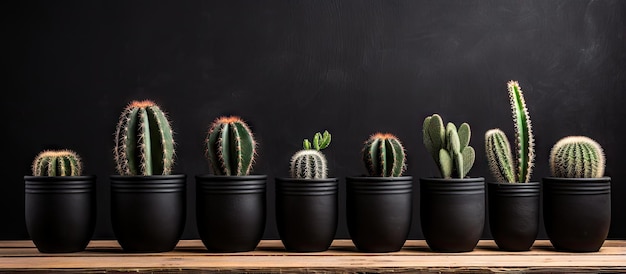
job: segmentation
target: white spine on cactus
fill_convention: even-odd
[[[604,176],[605,164],[605,156],[602,147],[594,140],[585,136],[568,136],[561,139],[555,144],[551,150],[549,159],[551,174],[556,177],[581,178],[598,178]]]
[[[292,178],[313,179],[323,179],[327,178],[327,161],[325,155],[319,151],[312,149],[305,149],[297,152],[293,155],[291,159],[291,163],[290,174]]]

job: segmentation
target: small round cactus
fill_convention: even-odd
[[[249,127],[240,117],[234,116],[218,117],[211,126],[208,132],[206,140],[206,155],[215,175],[236,176],[244,176],[249,175],[256,155],[256,142],[252,133]]]
[[[78,154],[71,150],[66,149],[62,150],[45,150],[39,153],[35,158],[32,164],[32,170],[33,176],[78,176],[82,175],[82,163]]]
[[[362,150],[362,155],[363,161],[370,176],[377,177],[400,177],[406,169],[406,157],[403,145],[397,137],[388,133],[377,133],[370,136],[370,138],[366,141]]]
[[[602,147],[594,140],[585,136],[567,136],[558,141],[551,150],[549,161],[552,176],[556,177],[573,178],[599,178],[604,176],[605,164],[605,158]]]
[[[303,149],[295,153],[292,157],[290,163],[290,176],[293,178],[308,179],[323,179],[327,178],[328,174],[327,161],[325,155],[320,151],[329,146],[331,139],[330,132],[326,131],[323,133],[317,132],[314,136],[312,144],[307,138],[303,142]]]

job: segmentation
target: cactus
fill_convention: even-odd
[[[399,139],[393,135],[388,133],[377,133],[370,136],[370,137],[365,143],[362,152],[363,161],[370,176],[381,177],[400,177],[406,169],[406,157],[404,149]]]
[[[604,176],[605,162],[605,158],[602,147],[594,140],[585,136],[567,136],[558,141],[553,147],[550,154],[549,161],[551,173],[553,177],[578,178],[599,178]]]
[[[292,178],[309,179],[326,179],[328,174],[327,165],[327,161],[325,155],[320,151],[329,146],[331,139],[331,135],[327,130],[323,134],[318,132],[314,136],[312,144],[307,138],[303,142],[304,149],[297,152],[292,156],[290,164],[290,174]]]
[[[475,150],[469,144],[471,133],[469,124],[464,123],[458,128],[451,122],[447,123],[445,129],[441,115],[434,114],[425,118],[422,131],[423,135],[423,142],[429,152],[435,161],[438,167],[442,177],[448,179],[453,177],[458,178],[465,178],[467,174],[473,166],[475,159]]]
[[[82,163],[79,157],[75,151],[64,149],[66,150],[45,150],[39,153],[35,158],[32,164],[32,172],[33,176],[78,176],[82,175]]]
[[[517,81],[509,81],[507,84],[513,117],[515,132],[515,150],[513,155],[508,139],[502,130],[496,128],[487,131],[485,135],[485,145],[487,157],[492,175],[499,181],[514,183],[526,183],[530,181],[535,156],[534,149],[534,140],[530,118],[523,95],[522,91]]]
[[[132,101],[123,111],[120,116],[115,133],[115,140],[114,157],[116,164],[116,169],[120,175],[167,175],[171,174],[175,152],[173,134],[170,123],[165,114],[158,105],[153,102],[148,100],[142,101]]]
[[[206,141],[206,155],[213,170],[215,175],[240,176],[244,176],[249,175],[256,156],[256,142],[250,129],[246,123],[240,118],[236,116],[229,116],[227,117],[220,117],[215,120],[209,129]]]

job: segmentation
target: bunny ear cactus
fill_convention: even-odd
[[[82,163],[77,153],[71,150],[46,150],[39,153],[35,158],[32,164],[32,172],[34,176],[78,176],[82,175]]]
[[[320,151],[328,147],[331,141],[331,135],[327,130],[323,134],[318,132],[314,136],[312,144],[307,138],[303,142],[303,149],[295,153],[292,157],[290,163],[290,174],[292,178],[309,179],[325,179],[328,175],[326,156]]]
[[[115,139],[114,157],[116,164],[116,169],[120,175],[141,175],[145,176],[156,175],[167,175],[171,174],[174,158],[175,150],[174,146],[173,133],[170,122],[160,107],[150,100],[133,101],[125,108],[121,114],[116,128]]]
[[[249,127],[240,117],[234,116],[229,116],[225,117],[220,117],[215,120],[209,130],[206,140],[206,154],[215,175],[236,176],[246,176],[250,173],[256,154],[256,142],[252,133]]]
[[[465,178],[467,174],[473,166],[475,159],[475,150],[469,144],[471,133],[469,124],[464,123],[458,128],[451,122],[447,123],[445,127],[441,115],[434,114],[425,118],[422,131],[423,135],[423,142],[427,149],[434,159],[438,166],[442,177],[448,179],[453,177],[458,178]]]
[[[406,169],[406,159],[405,150],[399,139],[394,135],[387,133],[376,133],[369,138],[365,143],[362,152],[363,161],[370,176],[381,177],[400,177]]]
[[[530,118],[522,91],[517,81],[509,81],[507,84],[512,111],[515,131],[515,149],[513,154],[508,140],[503,131],[497,128],[489,130],[485,133],[485,147],[491,172],[498,181],[516,183],[526,183],[530,181],[535,156],[534,149],[534,140]]]
[[[558,141],[551,150],[549,161],[551,173],[553,177],[572,178],[599,178],[604,176],[605,162],[605,157],[602,147],[594,140],[585,136],[567,136]]]

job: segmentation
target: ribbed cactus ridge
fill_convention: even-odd
[[[256,142],[252,133],[248,125],[240,117],[234,116],[224,116],[216,119],[212,124],[208,132],[206,140],[206,154],[213,171],[215,175],[238,176],[244,176],[249,175],[256,155]]]
[[[423,141],[424,144],[436,163],[443,178],[465,178],[468,173],[471,169],[475,160],[475,150],[469,144],[471,136],[471,132],[469,124],[463,123],[457,128],[453,123],[448,122],[445,127],[442,117],[438,114],[434,114],[425,118],[422,129]]]
[[[328,174],[327,161],[325,155],[320,151],[328,147],[331,141],[331,136],[328,131],[324,131],[324,133],[317,132],[314,136],[312,144],[308,139],[304,139],[303,144],[303,149],[295,153],[292,157],[290,163],[290,176],[293,178],[308,179],[323,179],[327,178]]]
[[[375,133],[365,143],[362,152],[363,161],[370,176],[377,177],[400,177],[406,169],[406,157],[404,147],[398,138],[391,134],[387,133]]]
[[[551,172],[553,177],[578,178],[598,178],[604,176],[605,162],[605,157],[602,147],[594,140],[585,136],[567,136],[558,141],[551,150],[549,161]]]
[[[77,153],[71,150],[63,149],[65,150],[45,150],[39,153],[35,158],[32,164],[32,172],[33,176],[78,176],[82,175],[82,163],[80,158]]]
[[[485,135],[485,149],[489,166],[490,169],[497,182],[516,182],[516,176],[514,168],[514,161],[508,139],[503,131],[496,128],[487,131]]]
[[[122,111],[116,128],[115,137],[114,159],[116,163],[116,169],[120,175],[141,175],[145,176],[154,175],[167,175],[171,174],[174,162],[175,148],[172,129],[169,121],[166,115],[160,107],[150,100],[133,101]]]

